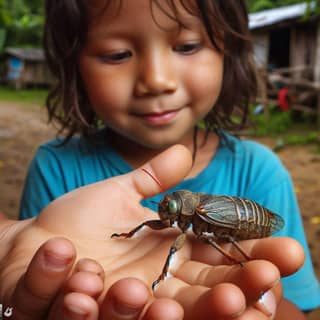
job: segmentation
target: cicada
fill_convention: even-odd
[[[172,245],[161,274],[153,284],[153,290],[160,281],[165,279],[168,273],[170,261],[173,254],[182,247],[186,239],[186,233],[190,228],[198,239],[211,245],[232,262],[242,264],[242,262],[236,259],[220,246],[221,242],[231,242],[247,261],[251,259],[236,241],[240,240],[255,239],[267,237],[283,228],[284,224],[283,218],[264,207],[253,201],[239,197],[210,195],[203,193],[196,193],[186,190],[180,190],[164,196],[158,206],[158,212],[160,219],[146,221],[127,233],[113,234],[112,237],[121,237],[130,238],[145,226],[155,230],[159,230],[171,227],[175,227],[180,228],[181,232]]]

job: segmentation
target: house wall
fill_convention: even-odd
[[[317,33],[316,31],[315,51],[314,66],[314,78],[316,82],[320,82],[320,23],[319,23],[316,29]]]
[[[320,23],[304,24],[296,23],[298,24],[273,26],[272,28],[264,28],[257,30],[252,30],[251,32],[252,36],[255,60],[260,67],[266,67],[270,61],[269,53],[270,51],[270,34],[280,28],[289,28],[290,32],[290,46],[288,51],[289,56],[288,59],[289,63],[288,67],[301,68],[304,66],[310,67],[308,71],[301,71],[294,73],[297,78],[302,76],[311,80],[316,79],[320,82]]]
[[[21,76],[21,81],[25,84],[45,84],[43,85],[49,84],[52,82],[52,78],[49,72],[47,67],[44,63],[40,62],[25,62],[25,66]]]
[[[53,83],[53,78],[45,62],[41,61],[29,61],[16,58],[21,62],[21,68],[11,71],[12,67],[9,63],[11,58],[9,55],[8,60],[8,68],[6,77],[8,81],[14,85],[17,89],[25,86],[26,85],[49,85]],[[14,76],[10,76],[13,72],[15,71]]]
[[[293,27],[291,32],[290,51],[290,66],[292,67],[309,66],[313,68],[316,62],[315,54],[316,50],[317,26],[311,25],[298,25]],[[303,77],[312,80],[313,78],[313,73],[309,71],[303,71],[295,72],[294,76],[297,78]]]
[[[269,42],[269,37],[268,32],[260,31],[262,32],[256,31],[258,32],[252,32],[252,39],[253,43],[254,57],[255,61],[259,67],[266,67],[268,63]]]

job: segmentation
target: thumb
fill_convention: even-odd
[[[192,159],[190,151],[184,145],[174,145],[146,163],[139,168],[123,176],[117,177],[119,183],[123,183],[132,190],[134,190],[138,201],[144,198],[146,198],[162,192],[180,182],[190,171],[192,164]]]
[[[87,231],[89,226],[95,225],[105,226],[107,216],[109,226],[112,221],[109,217],[114,217],[118,222],[119,214],[115,215],[113,212],[121,213],[130,212],[143,199],[159,193],[164,190],[176,184],[184,178],[191,168],[192,162],[191,154],[187,148],[181,145],[176,145],[161,153],[141,167],[129,173],[104,180],[72,191],[62,196],[51,203],[37,218],[37,225],[51,231],[65,230],[67,225],[69,235],[72,229],[78,234],[84,227]],[[108,208],[108,215],[106,215],[106,208]],[[125,202],[122,199],[130,199]],[[131,208],[127,207],[130,202]]]

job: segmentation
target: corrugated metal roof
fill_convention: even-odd
[[[256,13],[249,14],[249,29],[255,29],[263,27],[277,23],[283,21],[296,18],[302,17],[306,11],[308,4],[306,3],[297,4],[268,10],[261,11]]]
[[[43,61],[45,60],[44,53],[42,49],[29,48],[25,49],[19,48],[7,48],[6,50],[5,48],[5,53],[16,57],[24,60],[33,61]]]

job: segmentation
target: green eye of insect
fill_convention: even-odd
[[[173,214],[177,212],[177,202],[174,200],[170,200],[168,205],[169,213]]]

